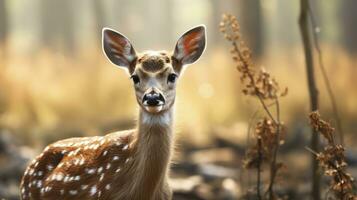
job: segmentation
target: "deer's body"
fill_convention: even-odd
[[[204,36],[204,27],[198,27],[186,33],[178,42],[174,55],[170,57],[166,52],[150,52],[137,57],[131,45],[125,37],[109,29],[104,31],[104,50],[109,59],[116,65],[126,66],[134,81],[137,99],[140,106],[139,120],[136,129],[113,133],[103,136],[73,138],[59,141],[50,145],[28,166],[23,177],[21,185],[21,199],[26,200],[79,199],[132,200],[166,200],[171,199],[172,193],[168,183],[168,175],[170,162],[173,149],[173,106],[175,98],[175,78],[180,74],[182,66],[194,62],[202,53],[204,49],[196,49],[202,46],[202,36]]]
[[[138,129],[112,133],[104,136],[66,139],[55,143],[48,146],[41,155],[36,158],[27,169],[23,178],[22,189],[22,199],[106,199],[125,200],[129,195],[133,199],[171,199],[171,192],[167,182],[167,175],[172,146],[172,123],[171,112],[164,115],[170,115],[169,119],[160,119],[160,116],[142,116],[146,114],[141,113],[139,122]],[[147,120],[157,121],[159,123],[151,123]]]

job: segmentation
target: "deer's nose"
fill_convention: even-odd
[[[165,100],[162,94],[161,93],[157,93],[153,91],[150,92],[145,94],[143,98],[143,104],[146,106],[159,106],[164,105],[165,101]]]

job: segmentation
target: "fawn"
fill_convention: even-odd
[[[130,74],[136,94],[136,99],[140,109],[138,122],[136,129],[112,133],[103,136],[72,138],[59,141],[49,145],[44,150],[27,168],[22,179],[20,190],[22,200],[37,199],[81,199],[132,200],[164,200],[172,198],[172,192],[168,184],[168,176],[171,157],[173,150],[173,107],[175,100],[177,79],[182,73],[184,66],[192,63],[199,59],[205,49],[206,41],[205,26],[197,26],[184,33],[177,42],[173,53],[162,51],[148,51],[137,55],[129,40],[123,35],[109,28],[103,28],[102,44],[104,53],[111,63],[124,69]]]

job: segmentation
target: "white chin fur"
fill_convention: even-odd
[[[158,106],[145,106],[145,109],[150,113],[157,113],[161,111],[163,107],[162,105]]]

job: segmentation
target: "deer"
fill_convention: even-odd
[[[206,44],[206,29],[204,25],[199,25],[185,32],[178,40],[173,52],[163,51],[146,51],[137,54],[128,38],[122,34],[110,28],[102,28],[102,48],[105,55],[112,64],[126,71],[132,80],[139,111],[137,123],[134,129],[110,133],[102,136],[78,137],[60,140],[49,145],[27,167],[22,178],[20,188],[20,195],[22,200],[62,200],[66,199],[141,200],[165,200],[172,199],[172,191],[169,185],[170,164],[174,150],[174,134],[173,126],[174,108],[176,93],[176,85],[186,66],[197,61],[204,52]]]

